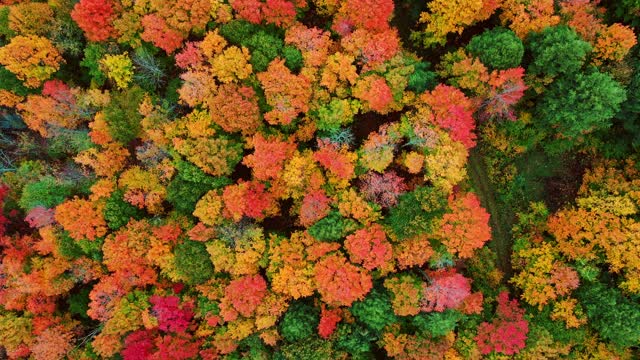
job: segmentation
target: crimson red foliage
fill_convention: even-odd
[[[478,328],[478,334],[475,339],[477,341],[479,348],[483,354],[488,354],[493,351],[509,355],[517,354],[520,350],[524,348],[528,332],[528,323],[524,318],[524,309],[520,308],[517,300],[509,300],[507,292],[501,292],[497,298],[498,304],[496,311],[497,316],[492,323],[483,322]]]
[[[124,360],[146,360],[153,354],[155,347],[153,340],[150,335],[150,331],[146,330],[139,330],[131,333],[127,336],[124,342],[124,349],[120,352]]]
[[[189,303],[185,303],[180,306],[180,300],[177,296],[162,297],[153,295],[150,299],[150,303],[152,304],[153,315],[158,319],[158,328],[163,331],[170,332],[182,332],[186,331],[193,316],[193,305]]]

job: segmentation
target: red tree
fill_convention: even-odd
[[[238,314],[247,317],[251,316],[256,309],[261,303],[267,294],[267,284],[263,277],[259,275],[247,276],[231,281],[225,289],[225,295],[220,304],[221,315],[225,321],[231,321],[236,319]]]
[[[383,31],[389,28],[389,21],[393,13],[394,8],[394,4],[393,0],[347,0],[342,3],[336,18],[337,23],[346,22],[352,24],[356,27],[374,31]]]
[[[497,297],[498,304],[496,312],[497,316],[492,323],[483,322],[478,328],[478,334],[475,339],[480,349],[483,354],[488,354],[493,351],[508,355],[512,355],[516,354],[525,347],[525,343],[529,329],[528,328],[528,323],[524,318],[524,310],[520,308],[517,300],[509,300],[507,292],[503,292]]]
[[[155,349],[155,346],[149,330],[139,330],[129,334],[124,341],[124,350],[120,351],[124,360],[139,360],[148,359],[153,353]]]
[[[335,330],[338,324],[342,319],[342,312],[339,308],[335,309],[327,309],[323,303],[322,307],[320,321],[318,327],[318,335],[324,339],[328,339]]]
[[[281,174],[286,160],[292,156],[297,146],[292,140],[286,141],[282,141],[274,137],[265,137],[259,133],[253,136],[254,153],[246,156],[242,162],[253,169],[253,175],[255,179],[262,181],[278,178]]]
[[[346,238],[344,245],[348,252],[352,263],[361,264],[366,270],[372,270],[376,268],[380,268],[389,263],[393,257],[391,244],[387,241],[385,232],[380,224],[374,224],[367,228],[361,229]]]
[[[496,117],[515,121],[516,117],[513,107],[524,95],[525,90],[528,88],[525,84],[523,77],[524,77],[525,70],[521,67],[511,69],[491,72],[489,83],[491,89],[486,99],[481,106],[481,115],[484,119]]]
[[[72,18],[84,32],[88,40],[93,41],[104,41],[115,35],[116,31],[112,25],[113,20],[116,18],[116,4],[111,0],[80,0],[74,7],[71,13]]]
[[[158,328],[163,331],[168,332],[182,332],[186,331],[193,317],[193,304],[187,303],[180,305],[180,299],[176,296],[161,297],[159,296],[152,296],[149,301],[153,305],[152,310],[153,315],[158,319]]]
[[[306,227],[311,225],[329,214],[331,199],[325,195],[324,190],[315,190],[306,194],[302,202],[300,210],[300,221],[302,225]]]
[[[474,147],[476,136],[474,132],[475,128],[475,122],[473,118],[474,109],[472,103],[461,91],[454,87],[446,85],[440,84],[433,91],[425,93],[421,96],[421,100],[425,102],[430,108],[433,115],[435,124],[446,130],[450,135],[453,140],[461,142],[469,149]]]

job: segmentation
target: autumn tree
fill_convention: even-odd
[[[55,219],[62,225],[65,230],[69,231],[70,236],[76,240],[80,240],[85,239],[94,240],[105,235],[107,231],[106,223],[101,212],[101,207],[96,207],[96,204],[86,200],[76,198],[76,199],[62,203],[55,208]]]
[[[362,299],[371,290],[372,284],[370,275],[362,269],[348,263],[343,255],[333,254],[322,259],[314,266],[314,273],[318,291],[322,297],[323,301],[331,305],[335,305],[350,306],[355,300]]]
[[[481,21],[488,19],[499,6],[499,2],[483,0],[479,1],[473,1],[459,0],[453,1],[437,0],[428,4],[429,11],[421,13],[420,22],[426,24],[425,33],[415,37],[422,37],[425,48],[437,45],[445,45],[447,34],[454,33],[461,34],[465,28]]]
[[[10,9],[8,19],[9,24],[9,29],[17,34],[24,35],[33,35],[46,36],[48,31],[52,30],[53,15],[54,15],[52,7],[48,4],[42,3],[22,3],[14,5]]]
[[[452,212],[444,215],[439,233],[439,237],[450,253],[458,255],[461,258],[469,258],[473,256],[474,250],[482,247],[484,243],[491,239],[491,228],[489,225],[489,215],[485,209],[481,206],[478,197],[473,193],[467,193],[463,195],[458,195],[449,198],[449,202]]]
[[[349,255],[351,262],[362,265],[365,269],[370,270],[378,268],[383,269],[388,267],[392,258],[392,249],[391,244],[387,241],[384,229],[379,224],[375,224],[368,228],[358,230],[353,234],[346,237],[344,245]]]
[[[17,76],[18,79],[23,80],[26,87],[33,88],[39,87],[44,81],[48,79],[60,68],[60,64],[64,62],[59,52],[47,38],[31,35],[26,36],[17,36],[12,38],[8,44],[0,48],[0,63],[8,70]]]
[[[311,85],[308,79],[303,75],[293,75],[285,65],[283,60],[276,60],[270,63],[266,72],[259,73],[257,76],[265,92],[267,103],[273,108],[264,115],[267,122],[273,125],[288,125],[297,117],[299,113],[308,111],[308,104],[311,94]]]
[[[381,175],[375,172],[368,173],[360,179],[362,182],[360,188],[366,195],[367,200],[375,202],[381,206],[389,208],[395,206],[398,200],[398,196],[405,192],[407,188],[404,182],[404,179],[400,177],[393,171],[389,171]]]
[[[528,321],[524,319],[524,310],[519,307],[517,300],[509,300],[508,293],[502,292],[498,297],[497,302],[496,317],[492,323],[483,322],[478,329],[478,334],[475,339],[481,351],[484,355],[494,352],[510,355],[516,354],[525,347],[525,343],[529,329]]]
[[[421,310],[427,312],[434,311],[441,312],[447,309],[451,309],[456,308],[462,305],[465,298],[471,294],[471,281],[453,270],[438,270],[430,273],[430,283],[424,286],[421,298]]]
[[[90,41],[94,41],[98,42],[106,40],[118,34],[113,26],[113,22],[118,15],[118,4],[111,0],[82,0],[74,6],[71,16],[73,19],[84,32],[86,37]]]
[[[515,32],[518,37],[525,40],[529,34],[539,32],[548,27],[554,26],[560,23],[560,16],[556,15],[553,0],[544,0],[532,2],[525,0],[503,0],[501,18],[503,23],[508,23],[511,30]]]
[[[217,124],[228,132],[242,132],[244,136],[253,134],[262,123],[258,106],[258,100],[254,90],[249,87],[232,84],[225,84],[217,88],[215,95],[209,98],[207,103],[213,122]]]
[[[434,123],[450,134],[452,140],[458,141],[464,144],[467,149],[475,147],[475,122],[472,116],[474,109],[472,102],[459,90],[453,87],[440,84],[433,91],[424,93],[420,96],[417,110],[412,120],[417,125],[425,125],[429,123]]]
[[[243,163],[253,169],[253,176],[258,180],[266,180],[278,178],[282,173],[285,162],[292,156],[297,145],[291,141],[282,141],[275,137],[265,137],[259,133],[254,135],[252,141],[254,149],[254,153],[244,157]]]
[[[374,111],[383,114],[385,114],[390,111],[390,106],[393,101],[393,96],[389,87],[384,78],[372,74],[371,76],[363,77],[357,82],[353,90],[353,96],[362,101],[364,106],[363,111]]]
[[[374,2],[370,0],[348,0],[341,4],[335,17],[333,27],[336,29],[342,29],[346,27],[360,28],[372,31],[382,31],[389,28],[389,21],[393,13],[394,7],[393,1],[389,0]]]

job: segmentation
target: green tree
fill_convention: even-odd
[[[22,195],[19,201],[19,205],[25,212],[37,206],[42,206],[46,208],[52,208],[62,203],[65,199],[73,194],[73,183],[58,180],[52,176],[45,176],[39,180],[25,185],[22,191]]]
[[[308,229],[309,234],[319,241],[339,241],[351,231],[355,230],[356,224],[353,220],[342,217],[339,212],[333,210],[329,215],[318,221]]]
[[[105,119],[108,125],[109,132],[114,139],[126,145],[138,136],[141,130],[141,123],[142,117],[138,110],[139,105],[144,97],[144,92],[139,86],[135,86],[122,92],[112,94],[110,103],[104,108]]]
[[[374,331],[379,332],[386,326],[391,324],[397,321],[391,304],[391,300],[388,294],[384,292],[373,290],[367,295],[365,299],[354,303],[351,310],[352,314],[361,322]]]
[[[577,296],[585,310],[589,320],[589,324],[598,331],[602,338],[623,347],[632,347],[640,345],[640,305],[637,300],[632,300],[626,297],[617,288],[610,288],[600,283],[590,285],[586,285],[580,288],[577,292]]]
[[[204,243],[188,240],[186,240],[182,243],[177,245],[174,251],[176,269],[178,274],[189,284],[200,284],[210,279],[214,273],[213,265],[210,259],[210,255],[207,251]]]
[[[607,74],[596,72],[588,74],[576,74],[557,79],[545,93],[536,108],[540,125],[544,126],[543,132],[551,127],[560,138],[547,146],[549,151],[561,152],[570,148],[585,135],[597,130],[606,129],[611,126],[613,117],[620,109],[620,104],[626,100],[626,93],[624,88]]]
[[[566,26],[555,26],[544,29],[541,33],[533,33],[530,38],[530,43],[529,45],[533,60],[529,66],[528,71],[534,74],[543,74],[553,76],[575,73],[581,68],[586,59],[587,54],[591,51],[591,46],[577,35],[575,31]]]
[[[444,336],[454,330],[459,322],[462,318],[462,313],[450,309],[442,312],[421,313],[412,318],[412,325],[422,332],[429,336],[438,337]]]
[[[522,60],[524,53],[524,46],[522,42],[513,31],[498,27],[486,31],[479,35],[473,37],[466,48],[472,55],[479,58],[482,63],[490,68],[501,70],[518,67]]]
[[[119,189],[113,192],[110,197],[106,201],[103,210],[103,215],[108,227],[112,230],[116,230],[124,226],[129,222],[131,218],[139,220],[144,216],[144,211],[123,200],[124,190]]]
[[[319,321],[319,314],[318,309],[302,302],[296,302],[291,304],[281,321],[280,326],[280,332],[284,339],[290,342],[295,342],[306,339],[315,334]]]

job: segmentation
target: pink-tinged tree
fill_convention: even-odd
[[[195,67],[203,62],[204,58],[199,48],[199,42],[194,42],[190,41],[186,43],[181,51],[175,55],[175,61],[177,66],[182,69],[186,69],[191,67]]]
[[[421,305],[421,310],[428,312],[434,311],[441,312],[448,309],[455,309],[462,305],[464,301],[471,293],[471,280],[456,272],[455,269],[443,269],[428,273],[431,279],[430,285],[425,285],[422,296]]]
[[[116,3],[112,0],[80,0],[74,7],[71,13],[72,18],[85,33],[86,38],[91,41],[104,41],[118,34],[112,24],[117,16]]]
[[[513,108],[524,95],[525,90],[528,88],[523,80],[525,71],[522,67],[492,72],[490,76],[489,84],[491,88],[486,98],[482,103],[479,110],[481,119],[497,118],[515,121],[516,117],[515,112]]]
[[[375,172],[369,172],[361,178],[360,190],[364,193],[366,199],[386,208],[392,207],[397,204],[398,196],[405,192],[407,189],[404,179],[399,176],[393,171],[389,171],[382,174]]]
[[[529,329],[528,323],[524,318],[525,310],[520,308],[517,300],[509,300],[507,292],[501,292],[497,299],[498,303],[496,311],[496,317],[492,323],[483,322],[478,328],[478,334],[475,339],[481,352],[486,355],[492,352],[501,353],[507,355],[513,355],[518,353],[525,347],[525,343]]]
[[[344,245],[347,250],[351,262],[362,265],[366,270],[372,270],[390,265],[393,256],[391,244],[387,241],[386,234],[383,227],[378,224],[374,224],[367,228],[361,229],[350,235],[346,239]]]
[[[25,221],[33,228],[41,228],[53,224],[55,220],[54,216],[56,212],[52,209],[48,209],[42,206],[38,206],[31,209],[25,218]],[[0,236],[2,234],[1,228],[2,224],[2,219],[0,218]],[[0,213],[0,217],[3,216]]]
[[[329,214],[331,199],[325,194],[324,190],[318,189],[320,190],[313,190],[305,195],[305,196],[300,207],[299,216],[301,225],[307,227]]]
[[[358,300],[362,300],[372,287],[372,281],[371,277],[366,271],[347,262],[346,258],[339,254],[332,254],[325,257],[316,263],[314,269],[315,281],[317,285],[317,289],[326,304],[338,306],[351,306],[354,301]]]
[[[180,299],[176,296],[163,297],[154,295],[148,300],[152,305],[152,314],[158,319],[158,328],[163,331],[168,332],[185,332],[188,328],[191,321],[194,315],[193,310],[193,304],[187,303],[180,304]]]

